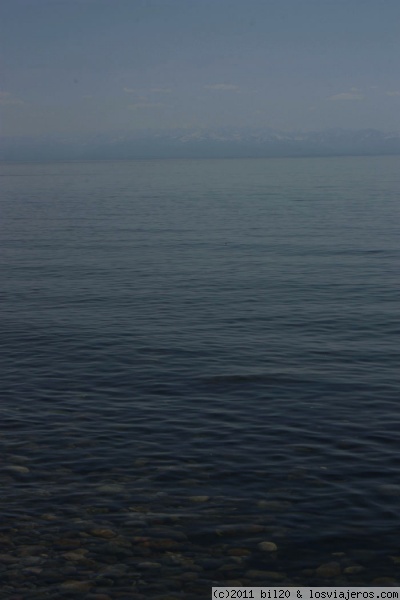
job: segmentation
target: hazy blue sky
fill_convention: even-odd
[[[369,127],[392,131],[400,130],[400,0],[0,0],[1,85],[0,91],[1,130],[4,135],[92,132],[104,132],[123,129],[129,132],[144,127],[169,129],[177,127],[258,126],[286,129],[360,128]]]

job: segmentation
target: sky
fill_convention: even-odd
[[[142,129],[167,130],[178,128],[257,127],[306,131],[340,127],[353,129],[372,128],[394,133],[400,131],[400,0],[0,0],[0,133],[4,136],[90,134],[117,131],[135,132]]]

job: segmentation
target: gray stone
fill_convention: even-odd
[[[336,562],[328,562],[330,563],[325,563],[319,566],[316,570],[316,574],[318,577],[327,578],[332,578],[337,576],[340,575],[341,571],[340,564]]]
[[[358,565],[352,565],[354,566],[349,566],[344,569],[344,573],[352,575],[352,574],[356,574],[360,573],[365,570],[365,567]]]
[[[273,542],[269,541],[265,541],[258,544],[259,551],[260,550],[264,552],[274,552],[278,550],[277,545]]]
[[[151,570],[153,569],[155,570],[161,568],[161,563],[148,561],[144,561],[146,562],[142,562],[137,565],[139,569],[147,570]]]
[[[0,563],[7,564],[13,564],[19,562],[19,559],[11,555],[7,554],[0,554]]]
[[[66,590],[76,592],[82,592],[82,593],[90,591],[92,587],[92,583],[88,581],[70,580],[63,582],[60,587],[64,590]]]
[[[67,552],[62,555],[66,560],[76,562],[81,562],[86,560],[84,553],[76,551],[70,551],[72,552]]]
[[[44,570],[40,567],[27,567],[22,570],[23,573],[27,575],[38,575]]]
[[[9,465],[5,468],[10,472],[20,474],[26,474],[30,472],[30,469],[24,466],[20,465]]]
[[[121,493],[125,491],[125,487],[117,484],[106,484],[96,488],[96,491],[100,493],[107,493],[105,494],[112,493]]]
[[[394,578],[390,577],[378,577],[371,582],[374,584],[380,586],[397,586],[399,585],[399,581]]]
[[[102,529],[93,529],[89,532],[94,536],[108,539],[111,538],[116,537],[117,533],[114,531],[110,529],[106,528]]]
[[[265,510],[268,510],[276,512],[288,510],[291,506],[291,503],[287,501],[272,501],[260,500],[257,504],[258,508]]]

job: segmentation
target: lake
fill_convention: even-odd
[[[112,598],[157,598],[163,592],[186,598],[209,598],[212,585],[385,585],[400,581],[400,371],[399,366],[400,156],[278,159],[186,160],[1,164],[1,396],[0,413],[2,550],[9,558],[0,569],[6,592],[41,599],[47,594],[112,593]],[[263,550],[265,540],[277,546],[272,552]]]

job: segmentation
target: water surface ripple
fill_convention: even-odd
[[[270,538],[284,549],[285,573],[297,573],[331,559],[334,552],[351,553],[367,547],[376,560],[399,553],[400,449],[399,362],[399,158],[158,161],[2,165],[1,234],[2,289],[0,438],[2,495],[0,500],[6,532],[23,518],[54,514],[58,524],[103,508],[112,527],[151,528],[152,513],[173,517],[189,540],[212,551],[224,536],[224,527],[236,527],[243,548]],[[262,526],[264,533],[243,535],[239,527]],[[133,511],[132,505],[147,506],[147,520]],[[373,568],[369,567],[361,582],[373,581]],[[299,558],[299,549],[309,548],[306,558]]]

